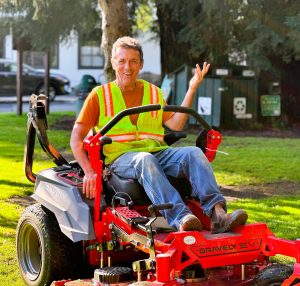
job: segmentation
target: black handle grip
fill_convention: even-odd
[[[153,204],[148,207],[148,210],[151,212],[155,212],[161,210],[171,209],[173,208],[173,204],[171,203],[163,203],[165,204],[161,204],[157,205]]]
[[[100,139],[100,143],[102,147],[103,146],[107,144],[111,144],[112,143],[112,139],[106,136],[102,136]]]
[[[121,111],[112,118],[106,125],[101,128],[99,132],[102,136],[106,134],[109,130],[119,122],[123,117],[134,114],[138,114],[151,111],[156,111],[161,109],[161,105],[157,104],[149,104],[151,105],[140,106],[126,109]]]

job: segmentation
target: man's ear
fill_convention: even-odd
[[[116,69],[115,60],[114,62],[113,58],[111,58],[111,64],[113,69],[115,70]]]
[[[144,61],[142,61],[140,65],[140,70],[144,69],[143,68]]]

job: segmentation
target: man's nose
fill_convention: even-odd
[[[126,61],[125,64],[125,68],[131,68],[131,66],[130,61]]]

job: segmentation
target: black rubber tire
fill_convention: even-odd
[[[61,232],[55,216],[48,210],[39,204],[35,204],[26,208],[18,222],[16,237],[17,257],[21,274],[26,284],[31,286],[50,285],[52,281],[57,280],[73,278],[79,278],[83,267],[82,242],[74,243]]]
[[[50,83],[49,86],[49,98],[50,102],[53,102],[54,101],[57,94],[56,88],[53,83]],[[42,83],[38,85],[35,92],[37,95],[41,94],[45,94],[44,89],[44,84]]]
[[[253,285],[256,286],[277,286],[281,285],[283,281],[289,277],[293,272],[293,270],[292,266],[284,264],[279,264],[275,263],[271,265],[262,270],[256,277],[253,282],[254,282]]]

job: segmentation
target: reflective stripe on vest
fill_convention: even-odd
[[[102,86],[102,93],[104,97],[105,107],[105,116],[109,117],[113,117],[114,116],[114,112],[112,96],[111,88],[110,83],[108,83],[103,85]]]
[[[152,84],[150,84],[150,103],[153,104],[157,104],[159,103],[158,96],[158,91],[156,86]],[[153,111],[151,112],[152,116],[153,117],[157,117],[158,115],[158,111]]]
[[[136,133],[130,133],[118,135],[114,134],[107,135],[107,137],[110,137],[113,141],[120,142],[134,141],[146,139],[152,139],[163,143],[164,135],[156,134],[145,132],[138,132]]]

